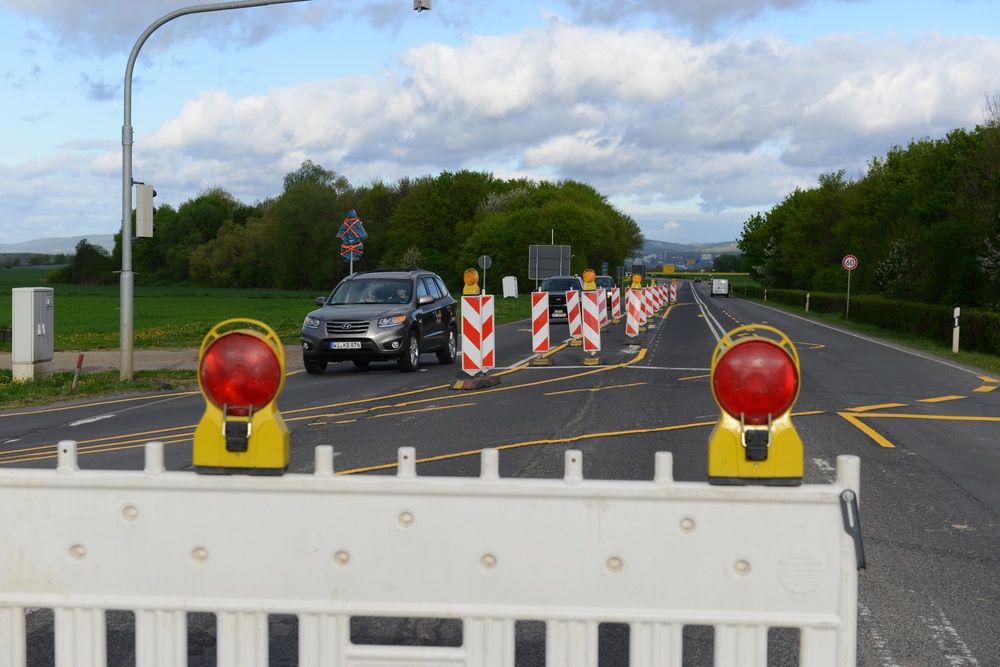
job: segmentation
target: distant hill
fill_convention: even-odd
[[[43,238],[12,244],[0,244],[0,254],[43,254],[47,255],[62,254],[74,254],[76,246],[81,240],[85,239],[92,245],[103,247],[110,253],[114,248],[114,235],[110,234],[98,235],[100,234],[72,237],[55,237]]]
[[[646,257],[654,255],[661,260],[668,260],[672,258],[700,259],[702,254],[711,254],[713,258],[721,254],[741,254],[736,241],[726,241],[714,243],[682,244],[648,240],[643,244],[642,256]]]
[[[112,252],[114,248],[114,234],[67,237],[55,237],[43,238],[12,244],[0,244],[0,254],[73,254],[79,241],[86,238],[92,245],[100,246]],[[735,240],[714,243],[680,244],[651,240],[647,240],[643,246],[642,256],[656,255],[661,259],[668,259],[672,257],[699,257],[706,252],[715,256],[722,254],[735,254],[740,252]]]

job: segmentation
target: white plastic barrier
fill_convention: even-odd
[[[768,627],[799,628],[801,666],[854,666],[857,613],[856,543],[845,529],[844,497],[859,490],[858,457],[838,457],[836,484],[792,488],[715,486],[672,480],[672,455],[657,453],[653,481],[583,480],[581,452],[566,452],[564,479],[500,479],[497,450],[483,451],[480,478],[417,477],[414,449],[400,448],[397,476],[333,476],[333,448],[316,449],[316,473],[276,477],[210,476],[164,471],[162,443],[147,444],[144,472],[78,471],[75,442],[62,442],[57,470],[0,469],[0,665],[24,665],[26,608],[54,608],[57,667],[103,667],[106,660],[105,610],[135,610],[137,667],[186,665],[187,611],[217,614],[217,664],[226,667],[268,664],[267,614],[298,614],[299,665],[425,665],[513,666],[515,620],[546,622],[546,665],[564,667],[597,666],[597,628],[601,622],[628,623],[631,666],[680,666],[684,625],[714,625],[715,664],[735,667],[766,664]],[[461,619],[463,643],[458,647],[356,645],[349,640],[351,616],[423,617]]]

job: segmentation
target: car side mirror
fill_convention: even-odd
[[[325,306],[326,304],[326,297],[317,297],[315,301],[317,305],[321,306]]]
[[[434,302],[434,297],[430,295],[424,295],[419,297],[418,304],[422,306],[430,304]]]

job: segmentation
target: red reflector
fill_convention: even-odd
[[[798,374],[793,360],[785,350],[778,346],[762,340],[752,340],[736,344],[719,359],[713,375],[713,388],[721,408],[738,420],[743,413],[745,423],[754,425],[767,424],[769,415],[779,415],[790,409],[796,397],[798,386]]]
[[[237,332],[233,332],[218,338],[205,350],[200,366],[200,379],[202,388],[211,402],[220,408],[227,406],[229,415],[248,416],[250,405],[256,411],[264,407],[275,398],[281,383],[281,366],[275,353],[265,341],[257,337]]]

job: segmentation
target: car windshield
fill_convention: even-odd
[[[599,276],[595,278],[595,283],[597,287],[608,288],[615,288],[615,283],[613,279],[609,277]]]
[[[329,305],[360,304],[370,303],[381,304],[402,304],[409,303],[412,297],[412,283],[407,280],[377,279],[368,279],[342,282],[334,291],[328,301]]]
[[[580,284],[576,279],[570,278],[564,279],[547,279],[542,283],[541,288],[542,291],[563,291],[580,290]]]

